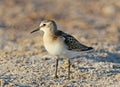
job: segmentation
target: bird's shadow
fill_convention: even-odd
[[[81,63],[81,59],[82,57],[88,59],[86,60],[91,60],[96,62],[100,62],[111,63],[113,64],[113,68],[109,70],[106,74],[109,75],[117,74],[120,73],[120,54],[118,53],[106,52],[100,53],[102,52],[96,52],[94,53],[89,53],[75,58],[71,58],[73,59],[71,60],[78,59],[78,62]],[[92,70],[90,69],[95,69],[97,68],[93,66],[89,67],[83,67],[85,66],[81,67],[76,67],[79,68],[80,71],[88,71],[89,69]]]
[[[95,58],[94,56],[94,58],[88,57],[86,58],[91,59],[93,59],[98,62],[103,62],[116,63],[120,63],[120,54],[116,53],[114,53],[109,52],[105,53],[106,56],[105,57],[99,56]],[[103,54],[104,56],[104,53]]]
[[[120,61],[120,54],[119,53],[105,52],[95,52],[93,53],[82,54],[84,55],[76,57],[75,58],[71,58],[71,59],[75,59],[78,58],[76,59],[83,57],[84,57],[89,60],[92,60],[98,62],[105,62],[114,63],[118,63],[119,65]]]

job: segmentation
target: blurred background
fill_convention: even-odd
[[[101,87],[102,84],[105,87],[118,87],[120,84],[120,0],[0,0],[0,87],[42,87],[58,87],[76,87],[80,86],[84,87]],[[92,46],[96,51],[90,53],[85,56],[84,55],[79,58],[73,59],[71,69],[72,69],[71,73],[71,77],[72,77],[71,81],[66,80],[67,72],[67,60],[61,60],[59,65],[60,75],[60,79],[53,79],[53,74],[55,67],[55,59],[48,54],[43,46],[43,42],[42,38],[43,32],[36,32],[32,34],[30,32],[34,29],[39,26],[40,22],[44,19],[49,19],[54,20],[57,24],[59,29],[71,34],[83,44],[88,46]]]
[[[22,47],[22,49],[26,48],[24,46],[28,45],[30,46],[34,44],[40,44],[42,41],[40,33],[36,33],[31,35],[30,32],[39,25],[40,21],[44,19],[50,19],[55,20],[58,26],[58,29],[63,30],[68,33],[73,35],[74,36],[80,41],[88,45],[109,44],[119,44],[120,40],[120,1],[118,0],[76,0],[72,1],[68,0],[63,1],[61,0],[0,0],[0,44],[1,42],[0,47],[2,49],[6,49],[8,50],[11,46],[11,50],[16,49],[18,49],[18,45]]]

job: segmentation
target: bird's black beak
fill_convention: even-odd
[[[40,27],[37,28],[30,32],[31,33],[33,33],[40,30]]]

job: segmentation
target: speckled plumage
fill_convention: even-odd
[[[82,44],[76,39],[72,36],[62,31],[58,30],[55,32],[56,36],[60,36],[65,38],[65,40],[64,41],[68,48],[68,50],[81,51],[85,51],[93,49],[92,47],[88,47]]]

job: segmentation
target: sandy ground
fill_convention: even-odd
[[[66,0],[67,1],[55,0],[57,1],[51,0],[0,0],[0,87],[120,87],[120,14],[120,1],[116,0],[76,0],[72,1]],[[32,34],[29,33],[36,27],[37,27],[42,19],[52,19],[56,21],[58,25],[58,29],[60,29],[72,35],[76,38],[82,43],[94,47],[95,51],[87,53],[82,53],[80,57],[78,57],[71,59],[72,64],[71,69],[71,78],[69,81],[67,78],[67,70],[68,64],[67,59],[60,59],[59,63],[59,67],[58,71],[59,77],[58,79],[54,79],[55,65],[55,59],[47,53],[43,45],[42,38],[43,33],[39,32]]]

